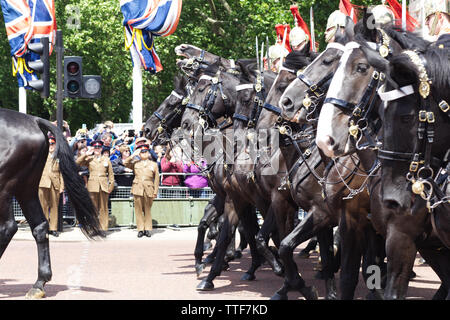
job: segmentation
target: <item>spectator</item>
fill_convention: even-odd
[[[145,144],[141,144],[137,148],[133,155],[124,160],[124,164],[129,168],[134,170],[135,176],[131,192],[134,198],[136,222],[138,231],[138,236],[139,238],[143,236],[151,237],[152,224],[151,211],[153,200],[158,195],[159,179],[159,175],[156,163],[152,161],[149,156],[149,145]]]
[[[102,134],[101,139],[103,142],[104,147],[111,148],[112,146],[113,139],[113,135],[109,132],[106,132]]]
[[[83,178],[84,181],[86,186],[87,186],[89,173],[88,168],[87,166],[81,166],[77,164],[78,170],[79,175]],[[77,150],[77,152],[74,157],[75,162],[79,157],[80,157],[85,154],[88,150],[88,147],[86,146]]]
[[[72,149],[74,153],[74,155],[78,153],[78,150],[83,148],[87,147],[88,139],[87,141],[87,136],[85,132],[81,132],[79,131],[83,129],[79,129],[75,137],[72,142]]]
[[[204,196],[204,188],[208,186],[208,181],[206,177],[200,174],[198,175],[190,175],[186,176],[184,181],[185,185],[189,188],[189,193],[192,197],[196,198],[200,198]],[[202,158],[198,165],[192,161],[188,163],[183,164],[183,173],[198,173],[207,168],[206,161]]]
[[[88,191],[89,191],[93,202],[99,212],[99,218],[101,230],[106,231],[108,230],[108,224],[109,220],[108,211],[108,202],[109,194],[114,190],[114,175],[109,157],[102,156],[103,142],[100,140],[92,142],[93,149],[88,150],[85,154],[79,157],[76,162],[79,165],[88,166],[89,170]]]
[[[140,137],[135,140],[134,145],[132,145],[130,146],[132,150],[136,150],[134,149],[137,148],[141,145],[146,144],[151,145],[151,141],[150,141],[144,137]],[[152,160],[156,162],[158,157],[156,153],[150,148],[149,151],[152,158]],[[135,156],[138,157],[140,156]]]
[[[55,161],[53,153],[56,145],[56,140],[53,136],[49,136],[49,152],[39,185],[39,199],[44,212],[45,216],[49,222],[49,234],[50,234],[58,238],[59,234],[57,231],[58,223],[58,210],[60,195],[64,189],[64,184],[62,175],[59,168],[59,162]]]
[[[157,156],[157,160],[156,160],[160,174],[162,172],[161,169],[161,160],[164,155],[165,154],[164,149],[162,145],[156,145],[154,148],[154,152],[155,152]]]
[[[93,136],[93,140],[97,140],[103,136],[103,134],[108,133],[110,133],[112,137],[112,140],[114,140],[118,138],[116,134],[115,134],[113,130],[114,124],[112,121],[105,121],[100,127],[97,133]]]
[[[110,160],[113,161],[119,157],[121,156],[121,148],[124,144],[123,140],[119,139],[114,142],[110,157]]]
[[[162,173],[182,173],[183,171],[182,165],[181,161],[177,160],[175,157],[173,150],[171,150],[169,145],[167,145],[166,152],[164,156],[161,160],[161,165]],[[162,181],[162,185],[167,186],[181,186],[181,180],[179,175],[164,175]]]
[[[124,161],[130,156],[130,148],[127,144],[122,144],[120,147],[120,155],[118,156],[113,160],[112,161],[112,165],[114,174],[118,174],[131,173],[133,172],[133,170],[128,168],[124,165]]]

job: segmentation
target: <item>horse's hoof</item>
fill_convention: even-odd
[[[195,266],[197,277],[200,276],[203,271],[205,267],[205,264],[201,263],[203,264],[198,264]]]
[[[228,263],[224,262],[224,264],[222,266],[222,271],[226,271],[230,269],[230,267]]]
[[[252,281],[256,279],[255,275],[254,274],[244,273],[244,274],[241,278],[242,281]]]
[[[45,292],[42,290],[38,288],[33,288],[29,290],[25,297],[27,299],[41,299],[45,297]]]
[[[200,282],[201,283],[197,286],[196,290],[199,291],[212,291],[214,288],[214,284],[211,282],[205,279]]]
[[[238,259],[242,258],[242,252],[239,250],[237,250],[234,255],[235,260],[236,259]]]
[[[325,300],[338,300],[337,293],[336,291],[331,291],[329,292],[328,292],[325,298]]]
[[[317,289],[313,286],[309,287],[304,287],[299,290],[301,294],[305,297],[306,300],[318,300],[318,293]]]
[[[270,300],[288,300],[288,296],[285,294],[283,294],[275,293],[271,298]]]

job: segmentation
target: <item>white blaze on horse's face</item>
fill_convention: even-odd
[[[337,120],[338,116],[342,111],[333,104],[331,103],[325,103],[322,107],[319,118],[316,137],[316,142],[318,146],[324,153],[328,157],[335,157],[335,149],[339,146],[335,144],[336,139],[334,130],[334,124]],[[359,48],[358,44],[354,42],[350,42],[345,47],[344,53],[340,60],[339,65],[331,82],[327,95],[327,97],[337,97],[343,88],[345,81],[345,71],[349,58],[355,49]]]

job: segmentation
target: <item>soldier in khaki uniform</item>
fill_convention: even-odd
[[[39,186],[39,199],[45,215],[49,223],[49,234],[58,237],[59,235],[57,231],[58,221],[58,209],[60,194],[64,189],[64,184],[62,175],[59,169],[59,160],[53,158],[53,154],[55,147],[56,140],[53,136],[49,136],[49,153],[42,175]]]
[[[157,163],[151,160],[150,161],[149,144],[144,144],[137,147],[136,151],[124,161],[124,165],[134,171],[135,177],[133,183],[131,192],[134,196],[135,212],[138,234],[139,238],[143,236],[151,237],[152,223],[151,212],[151,208],[153,200],[157,195],[159,186],[159,173]],[[135,157],[139,155],[139,158]]]
[[[85,154],[79,157],[76,161],[77,164],[83,166],[87,166],[89,170],[89,178],[87,188],[90,193],[93,202],[99,212],[99,219],[102,231],[107,231],[109,218],[108,215],[108,200],[109,194],[114,190],[114,175],[111,162],[109,158],[102,155],[103,142],[99,140],[92,142],[93,149],[88,150]]]

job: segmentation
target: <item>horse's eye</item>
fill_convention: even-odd
[[[333,59],[324,59],[322,62],[323,65],[327,65],[328,66],[329,64],[330,66],[333,61]]]
[[[357,72],[362,73],[366,73],[368,69],[368,65],[364,64],[358,64],[357,68]]]

